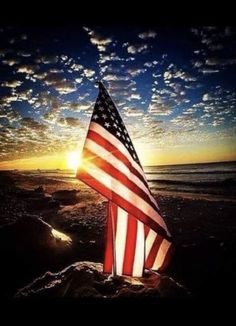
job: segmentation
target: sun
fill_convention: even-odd
[[[73,152],[71,152],[67,153],[67,166],[68,168],[74,170],[72,171],[76,172],[80,163],[81,157],[80,158],[80,153],[75,151]]]

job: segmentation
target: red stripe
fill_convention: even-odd
[[[104,273],[112,273],[113,259],[113,242],[112,225],[111,214],[109,213],[110,209],[110,203],[109,201],[108,210],[107,225],[106,244],[104,262],[103,269]]]
[[[141,180],[146,186],[148,189],[148,185],[146,181],[142,175],[133,167],[131,163],[123,153],[116,147],[99,134],[96,132],[92,130],[89,130],[87,137],[88,138],[92,140],[104,148],[108,151],[114,156],[125,164],[129,170]]]
[[[147,225],[144,225],[144,229],[145,239],[146,239],[149,233],[150,229]]]
[[[163,240],[164,239],[159,236],[157,234],[153,244],[148,256],[145,263],[145,268],[152,268],[153,265],[155,261],[158,251]]]
[[[126,244],[124,257],[123,268],[123,274],[126,275],[131,275],[132,277],[133,271],[133,266],[135,255],[136,247],[137,227],[137,219],[133,217],[133,216],[129,214],[128,217],[128,222],[126,236]]]
[[[164,229],[155,221],[147,215],[140,210],[140,209],[129,202],[119,195],[114,192],[110,189],[106,187],[100,182],[92,176],[85,170],[84,170],[81,166],[77,172],[77,178],[81,180],[88,185],[100,193],[108,199],[112,201],[129,213],[138,219],[145,224],[168,240],[170,240],[170,238],[167,234],[165,229]]]
[[[104,273],[112,273],[112,269],[114,260],[114,251],[113,244],[114,246],[113,239],[113,226],[114,228],[114,235],[116,234],[117,216],[117,205],[116,205],[109,201],[108,204],[108,208],[107,227],[106,246],[105,251],[104,264],[103,269]]]
[[[84,149],[84,153],[85,157],[89,157],[89,162],[93,163],[98,167],[114,178],[119,181],[125,186],[131,190],[140,197],[145,200],[148,204],[152,206],[152,208],[158,212],[157,208],[146,193],[134,183],[124,174],[119,170],[105,160],[104,160],[88,149]]]
[[[116,235],[117,223],[117,222],[118,206],[114,203],[110,201],[109,203],[109,207],[110,207],[109,213],[111,216],[113,220],[113,224],[112,224],[114,227],[114,235]]]

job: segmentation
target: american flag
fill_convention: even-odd
[[[171,236],[165,223],[162,217],[158,206],[150,191],[144,172],[127,130],[121,118],[117,109],[103,84],[99,82],[99,93],[95,104],[90,123],[88,132],[82,153],[82,159],[76,177],[97,191],[109,200],[108,210],[107,233],[107,238],[104,263],[104,272],[110,273],[114,272],[118,275],[142,276],[144,268],[160,271],[167,265],[172,247],[171,244]]]

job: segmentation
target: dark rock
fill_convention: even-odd
[[[36,188],[35,187],[34,192],[40,193],[40,194],[45,192],[44,188],[41,186],[40,186]]]
[[[52,198],[58,201],[62,204],[65,205],[72,205],[78,203],[78,199],[77,194],[80,192],[77,190],[60,190],[58,191],[57,191],[52,194]]]
[[[103,274],[102,270],[103,268],[101,263],[87,262],[77,262],[57,273],[46,272],[42,277],[38,278],[29,285],[17,291],[16,297],[20,298],[25,297],[37,297],[56,298],[60,297],[81,298],[126,298],[130,297],[137,298],[149,297],[147,298],[170,297],[187,297],[188,295],[186,290],[172,279],[166,276],[161,276],[155,273],[155,283],[153,280],[153,275],[148,275],[144,278],[134,278],[114,277]]]

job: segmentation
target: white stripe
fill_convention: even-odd
[[[115,247],[116,265],[116,269],[117,275],[123,275],[123,266],[125,250],[126,242],[127,225],[128,219],[128,213],[119,207],[118,206],[117,215],[116,232]]]
[[[144,244],[145,238],[144,229],[144,225],[141,221],[137,221],[137,229],[136,242],[135,255],[134,259],[132,276],[136,277],[140,277],[143,275],[144,261]]]
[[[90,150],[99,157],[100,157],[112,165],[120,171],[127,176],[127,178],[133,182],[141,189],[145,192],[153,203],[158,209],[158,207],[155,200],[152,195],[151,195],[149,190],[145,185],[137,176],[133,174],[130,170],[123,162],[118,159],[103,147],[98,144],[92,140],[88,138],[87,139],[84,147]]]
[[[155,240],[157,235],[157,233],[151,229],[150,229],[146,239],[145,246],[145,259],[149,258],[148,257]]]
[[[127,149],[122,142],[121,142],[114,136],[110,133],[104,128],[100,125],[94,122],[91,122],[89,129],[90,130],[92,130],[96,132],[106,139],[108,141],[114,145],[122,154],[126,156],[126,157],[135,169],[141,174],[145,181],[147,181],[143,170],[142,169],[134,160]]]
[[[165,257],[169,248],[171,244],[170,242],[165,239],[164,238],[160,246],[156,257],[154,263],[152,267],[152,269],[157,270],[163,265]]]
[[[117,194],[122,197],[140,210],[145,214],[151,218],[157,223],[164,228],[169,236],[170,236],[169,232],[166,225],[164,221],[154,208],[148,203],[117,180],[90,162],[86,162],[82,167],[92,176],[100,182],[106,187],[113,191]]]

